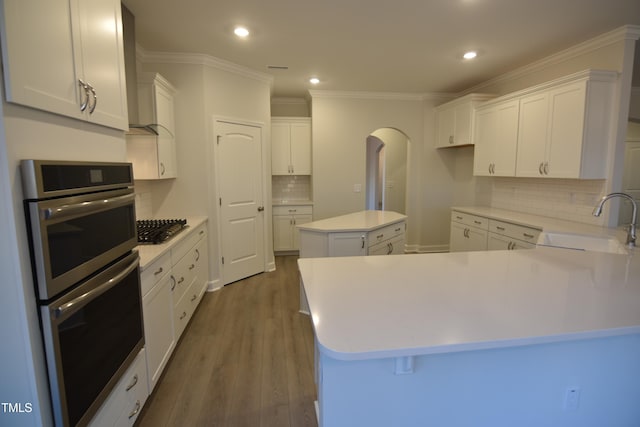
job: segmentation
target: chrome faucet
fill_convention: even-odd
[[[604,203],[608,200],[615,197],[619,197],[628,199],[632,204],[632,216],[631,223],[628,230],[626,243],[628,246],[635,247],[636,237],[637,203],[632,197],[625,193],[618,193],[612,193],[604,196],[594,210],[593,215],[597,217],[601,215]]]

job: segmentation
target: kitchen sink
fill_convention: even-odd
[[[610,236],[604,236],[580,234],[553,232],[546,233],[542,232],[539,237],[538,242],[538,246],[547,246],[579,250],[624,254],[628,253],[626,248],[617,238]]]

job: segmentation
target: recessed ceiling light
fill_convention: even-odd
[[[309,81],[310,83],[315,85],[320,83],[320,81],[317,77],[313,77],[309,79]]]
[[[473,51],[469,51],[469,52],[464,53],[463,58],[466,59],[472,59],[476,57],[477,56],[477,52]]]
[[[240,26],[239,26],[234,29],[234,34],[239,37],[244,38],[248,36],[249,35],[249,31],[247,28]]]

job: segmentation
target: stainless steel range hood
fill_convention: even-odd
[[[129,121],[129,130],[125,133],[128,135],[151,135],[155,136],[168,135],[173,136],[166,128],[158,124],[147,124],[139,122],[139,109],[138,100],[137,77],[136,45],[135,32],[135,16],[122,4],[123,37],[124,41],[124,49],[125,69],[127,88],[127,98]]]

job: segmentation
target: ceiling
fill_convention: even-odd
[[[304,97],[309,89],[413,93],[460,92],[482,82],[627,24],[640,25],[640,0],[324,0],[313,2],[309,0],[122,0],[135,17],[137,43],[146,50],[205,54],[273,76],[273,97]],[[232,32],[235,25],[247,26],[252,33],[244,40],[238,39]],[[478,57],[471,61],[461,59],[466,50],[478,50]],[[312,88],[308,78],[316,75],[322,82]],[[268,69],[270,65],[289,69]]]

